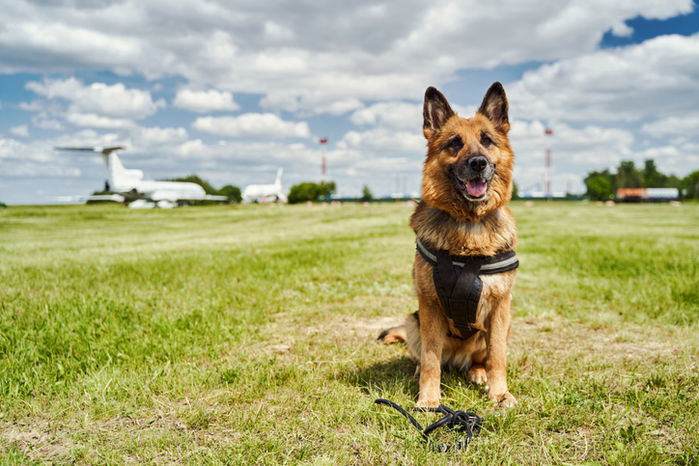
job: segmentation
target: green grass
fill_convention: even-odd
[[[404,205],[288,206],[207,207],[157,211],[133,211],[113,206],[11,207],[0,211],[0,463],[36,462],[121,463],[125,462],[366,464],[371,463],[504,463],[699,464],[699,378],[697,374],[699,302],[699,205],[615,205],[543,203],[531,207],[513,203],[521,239],[517,250],[521,263],[514,294],[514,322],[508,362],[508,381],[520,405],[506,412],[491,405],[483,391],[454,371],[443,374],[443,401],[451,407],[474,411],[486,418],[484,431],[464,453],[431,453],[408,422],[392,409],[373,405],[374,398],[386,397],[408,407],[416,402],[418,386],[404,348],[379,344],[374,337],[417,307],[410,276],[415,240],[407,224],[412,209]],[[422,424],[436,420],[433,414],[419,414]],[[444,441],[456,440],[447,433],[440,433]]]

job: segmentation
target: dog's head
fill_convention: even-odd
[[[509,128],[507,97],[501,84],[497,81],[488,90],[476,115],[471,118],[463,118],[454,113],[446,99],[436,88],[430,87],[426,90],[423,113],[424,119],[423,132],[428,142],[428,150],[423,171],[423,199],[429,204],[446,212],[459,221],[477,221],[485,215],[503,205],[512,197],[512,172],[514,157],[507,135]]]

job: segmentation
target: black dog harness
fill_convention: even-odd
[[[468,338],[479,331],[470,326],[476,321],[476,315],[478,304],[482,290],[482,283],[478,276],[485,274],[496,274],[516,269],[520,264],[514,251],[509,251],[490,256],[452,256],[445,250],[433,251],[429,249],[418,239],[417,244],[417,251],[425,260],[433,266],[433,276],[435,287],[443,307],[448,317],[454,321],[454,325],[459,329],[462,338]]]

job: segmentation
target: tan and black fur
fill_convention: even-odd
[[[473,118],[463,118],[454,113],[446,99],[439,91],[431,87],[426,90],[423,113],[424,119],[423,131],[428,148],[423,170],[423,198],[411,218],[410,225],[423,243],[433,250],[448,250],[452,256],[493,255],[514,249],[517,239],[514,219],[506,205],[512,195],[512,173],[514,157],[507,135],[509,128],[507,99],[502,85],[496,82],[488,89],[481,106]],[[436,407],[440,401],[441,366],[449,365],[468,373],[470,380],[477,384],[485,383],[489,398],[505,408],[516,405],[516,399],[509,393],[506,378],[506,355],[511,323],[511,294],[516,271],[480,276],[483,286],[473,327],[480,331],[466,340],[453,337],[459,333],[444,311],[435,288],[432,266],[416,253],[413,269],[413,278],[419,305],[419,313],[408,317],[403,325],[386,330],[379,338],[388,343],[405,342],[412,358],[418,363],[419,379],[419,407]],[[481,193],[469,183],[483,183],[488,176],[486,193],[474,198],[472,192]],[[486,174],[474,181],[474,170]]]

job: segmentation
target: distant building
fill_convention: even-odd
[[[624,202],[665,202],[679,199],[679,190],[676,188],[617,188],[616,200]]]

